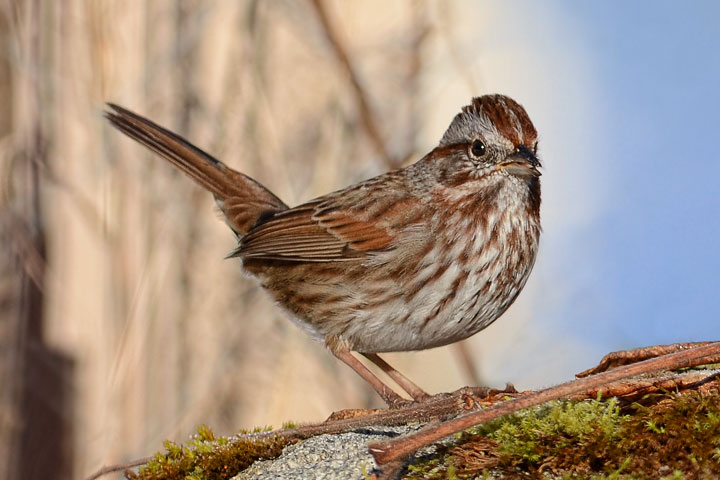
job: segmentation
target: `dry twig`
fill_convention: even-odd
[[[145,457],[139,459],[128,462],[121,464],[117,464],[103,467],[86,478],[86,480],[94,480],[109,473],[113,473],[126,470],[127,469],[144,465],[148,463],[153,457]]]
[[[323,30],[339,62],[346,73],[350,82],[359,111],[363,126],[375,149],[387,165],[397,166],[397,162],[389,153],[378,126],[370,108],[369,96],[362,85],[357,70],[351,61],[344,44],[330,22],[322,0],[312,0],[312,4],[320,21]]]
[[[613,352],[606,355],[597,366],[577,374],[576,377],[581,378],[609,370],[620,366],[634,363],[651,358],[660,357],[658,356],[707,345],[714,342],[692,342],[690,343],[679,343],[668,345],[659,345],[634,349]]]

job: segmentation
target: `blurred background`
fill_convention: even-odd
[[[720,203],[717,144],[720,103],[720,4],[713,1],[678,2],[649,0],[635,2],[375,0],[359,2],[322,0],[284,1],[0,0],[0,478],[82,478],[106,464],[142,457],[160,449],[164,438],[182,442],[203,422],[222,435],[259,425],[319,421],[338,409],[381,405],[359,378],[286,319],[255,284],[241,274],[238,261],[222,259],[236,245],[208,195],[174,169],[110,127],[102,117],[105,101],[117,102],[171,128],[234,167],[261,181],[291,205],[416,160],[435,145],[453,117],[474,96],[495,92],[510,95],[525,106],[541,136],[544,235],[537,264],[523,294],[502,319],[463,344],[429,351],[388,355],[388,360],[430,392],[450,391],[471,383],[532,389],[570,379],[609,351],[647,345],[718,338]]]

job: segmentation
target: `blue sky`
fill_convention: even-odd
[[[605,137],[587,148],[596,150],[593,158],[608,169],[607,210],[584,232],[591,244],[599,248],[593,255],[598,274],[591,285],[593,302],[583,305],[581,299],[566,306],[565,316],[585,319],[573,327],[584,335],[594,335],[624,346],[694,340],[710,340],[718,338],[720,270],[720,155],[718,148],[720,133],[720,2],[563,2],[562,6],[582,27],[585,45],[593,54],[598,84],[605,102]],[[589,253],[579,248],[579,254]]]

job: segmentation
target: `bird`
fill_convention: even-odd
[[[238,244],[228,257],[240,259],[243,271],[255,278],[292,320],[363,378],[390,407],[406,404],[407,400],[376,375],[354,354],[362,355],[385,373],[417,403],[431,396],[380,357],[379,353],[428,349],[460,341],[484,329],[502,315],[522,291],[535,262],[539,246],[541,197],[537,131],[524,108],[509,96],[494,94],[476,97],[454,117],[436,147],[414,163],[291,207],[259,182],[235,170],[166,128],[117,104],[109,103],[105,116],[115,128],[155,152],[212,194]]]

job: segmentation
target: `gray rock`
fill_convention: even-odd
[[[302,479],[335,480],[362,480],[374,472],[377,467],[372,456],[368,452],[367,445],[372,442],[385,440],[419,430],[423,425],[413,425],[400,427],[373,427],[342,434],[316,436],[285,448],[277,459],[256,462],[250,467],[236,476],[233,480],[295,480]]]

